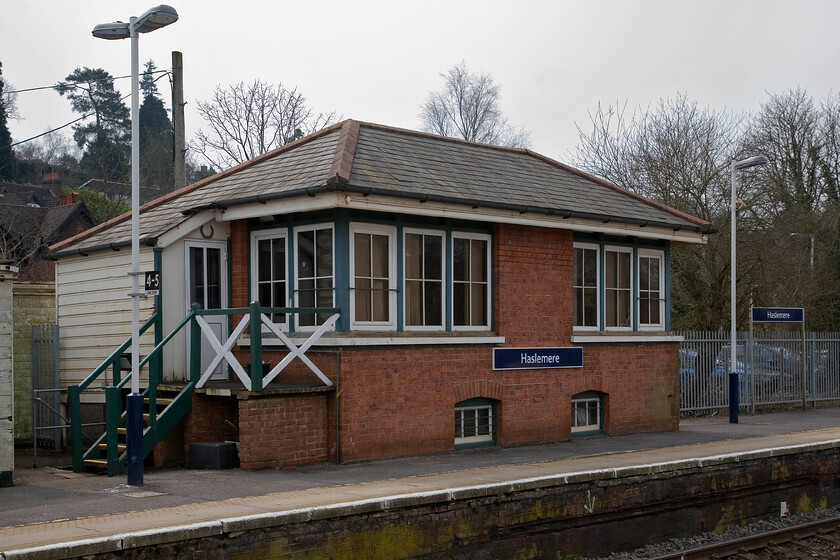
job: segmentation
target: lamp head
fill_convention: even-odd
[[[134,25],[137,33],[147,33],[174,23],[178,20],[178,16],[177,12],[173,7],[166,5],[160,5],[151,8],[138,17]]]
[[[122,39],[130,37],[129,23],[117,22],[105,23],[96,25],[92,31],[92,35],[98,38],[112,40]]]
[[[733,165],[736,170],[740,170],[752,167],[769,163],[769,159],[765,156],[759,155],[739,161],[733,163]]]
[[[131,35],[132,24],[136,33],[147,33],[171,24],[178,20],[178,16],[177,12],[173,7],[166,5],[160,5],[147,10],[132,23],[115,22],[96,25],[92,32],[93,36],[99,38],[112,40],[129,38]]]

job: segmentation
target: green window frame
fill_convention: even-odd
[[[454,441],[455,449],[463,449],[496,445],[497,429],[497,401],[485,398],[474,398],[456,403],[454,413]]]
[[[573,396],[571,400],[571,433],[576,436],[583,435],[590,435],[604,433],[604,394],[596,391],[588,391]]]

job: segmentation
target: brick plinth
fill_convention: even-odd
[[[240,467],[249,470],[265,468],[287,468],[309,463],[327,461],[328,428],[327,395],[320,394],[286,395],[247,398],[239,401],[240,451]]]

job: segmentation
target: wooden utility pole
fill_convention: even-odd
[[[186,152],[185,139],[185,129],[183,83],[183,61],[181,52],[172,51],[172,60],[173,85],[172,92],[172,108],[174,135],[174,188],[178,189],[186,185],[186,175],[185,156]]]

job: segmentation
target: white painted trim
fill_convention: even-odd
[[[397,228],[392,226],[359,222],[350,222],[349,227],[349,273],[350,295],[350,314],[351,330],[396,330],[397,322],[397,238]],[[388,241],[388,321],[361,321],[356,318],[356,271],[355,234],[385,236]]]
[[[202,226],[213,220],[215,214],[206,212],[201,212],[190,217],[169,229],[158,237],[156,247],[164,248],[183,239],[188,235],[197,230]]]
[[[633,248],[628,246],[612,245],[605,245],[603,248],[604,272],[604,285],[600,287],[604,300],[604,312],[605,318],[604,327],[604,331],[619,332],[632,332],[636,321],[636,307],[633,303],[635,290],[638,282],[635,276],[636,266]],[[609,318],[607,315],[607,295],[608,289],[618,292],[626,289],[622,288],[608,288],[609,279],[607,277],[607,255],[610,253],[623,254],[629,254],[629,269],[628,273],[629,287],[629,326],[625,327],[621,326],[609,326]]]
[[[410,345],[473,345],[504,344],[506,337],[500,336],[425,337],[421,336],[413,337],[372,337],[332,336],[318,339],[312,346],[377,346]],[[283,341],[277,339],[263,338],[262,343],[263,348],[278,346],[285,346]],[[240,338],[238,342],[240,346],[250,347],[250,338]],[[303,343],[307,339],[292,335],[289,340],[298,343]]]
[[[636,316],[638,319],[638,331],[651,330],[660,331],[664,330],[665,326],[666,305],[665,298],[665,252],[662,250],[656,250],[644,248],[639,248],[637,252],[636,281],[637,286],[636,293]],[[641,269],[640,262],[642,258],[655,259],[659,261],[659,285],[658,289],[660,296],[660,322],[642,324],[640,309],[641,301],[640,297],[641,289],[640,280],[641,282],[640,273]]]
[[[475,233],[459,231],[453,231],[448,249],[449,270],[451,271],[451,277],[449,281],[449,288],[452,294],[449,309],[450,326],[452,331],[477,331],[488,330],[492,321],[494,290],[493,281],[493,242],[492,235],[481,233]],[[487,289],[487,300],[485,308],[486,323],[482,325],[455,325],[454,320],[455,294],[455,251],[454,247],[456,239],[464,239],[482,241],[486,242],[487,250],[485,257],[486,268],[485,273]],[[472,279],[466,284],[469,285],[473,283]]]
[[[332,268],[331,277],[333,286],[332,291],[332,302],[334,307],[336,303],[335,248],[336,238],[334,220],[312,224],[294,227],[292,232],[294,257],[293,261],[294,271],[294,288],[293,297],[294,307],[302,307],[299,300],[300,284],[301,277],[299,268],[300,260],[299,234],[303,232],[312,231],[317,235],[317,231],[322,230],[330,230],[332,238],[331,244],[332,258],[331,256]],[[312,326],[304,326],[300,325],[298,320],[295,325],[296,330],[302,332],[313,332],[317,329],[318,325]],[[313,272],[314,286],[317,294],[318,277],[317,274],[317,254],[313,263],[314,268]],[[317,295],[313,306],[318,307]]]
[[[284,215],[296,212],[306,212],[347,206],[344,193],[319,193],[313,196],[305,196],[276,199],[261,203],[257,202],[235,206],[222,210],[215,211],[215,216],[218,221],[229,221],[275,215]]]
[[[642,239],[665,239],[680,243],[703,244],[707,243],[707,235],[698,232],[651,226],[642,227],[637,225],[617,223],[605,224],[601,221],[572,218],[565,219],[557,215],[551,216],[533,213],[522,214],[518,211],[497,209],[484,207],[472,208],[466,205],[435,202],[421,202],[416,200],[378,195],[364,195],[352,193],[320,193],[313,196],[297,197],[272,200],[265,203],[252,203],[217,211],[215,216],[218,221],[227,221],[271,215],[318,210],[341,207],[382,212],[394,212],[425,216],[444,217],[485,222],[518,224],[620,236],[632,236]]]
[[[602,335],[572,335],[571,342],[576,343],[659,343],[663,342],[674,343],[684,341],[684,337],[677,335],[620,335],[604,334]]]
[[[274,305],[277,307],[289,307],[289,298],[290,280],[288,264],[289,258],[288,228],[282,227],[269,229],[252,231],[250,235],[250,263],[249,278],[251,301],[258,301],[259,297],[258,266],[259,268],[258,257],[259,256],[258,245],[259,241],[268,240],[281,240],[284,247],[284,259],[283,266],[285,277],[285,295],[284,300],[281,305]],[[288,329],[288,314],[286,314],[286,320],[279,324]]]
[[[446,320],[445,301],[446,303],[446,269],[447,255],[446,232],[439,229],[428,229],[413,227],[403,228],[402,252],[403,274],[401,288],[402,292],[403,316],[403,331],[438,331],[443,330]],[[407,267],[406,262],[406,237],[409,235],[415,235],[439,237],[441,241],[441,256],[440,260],[441,272],[442,277],[440,281],[441,287],[441,302],[440,306],[441,324],[420,326],[414,325],[408,325],[406,321],[408,302],[407,277],[405,272]],[[428,280],[424,279],[421,281],[425,282]]]
[[[518,211],[496,209],[484,207],[474,208],[462,205],[433,202],[422,202],[378,195],[361,195],[351,194],[342,197],[338,206],[385,212],[393,212],[497,223],[505,223],[562,229],[583,232],[589,232],[620,236],[632,236],[642,239],[665,239],[680,243],[703,244],[707,243],[707,235],[698,232],[651,226],[643,227],[631,224],[614,223],[606,224],[598,220],[586,220],[578,218],[565,219],[558,215],[550,216],[533,213],[522,214]]]
[[[602,292],[601,279],[601,245],[597,243],[583,242],[573,242],[573,291],[575,290],[574,279],[574,249],[594,250],[596,254],[596,283],[595,287],[596,293],[596,324],[588,326],[573,325],[574,331],[600,331],[601,321]]]

